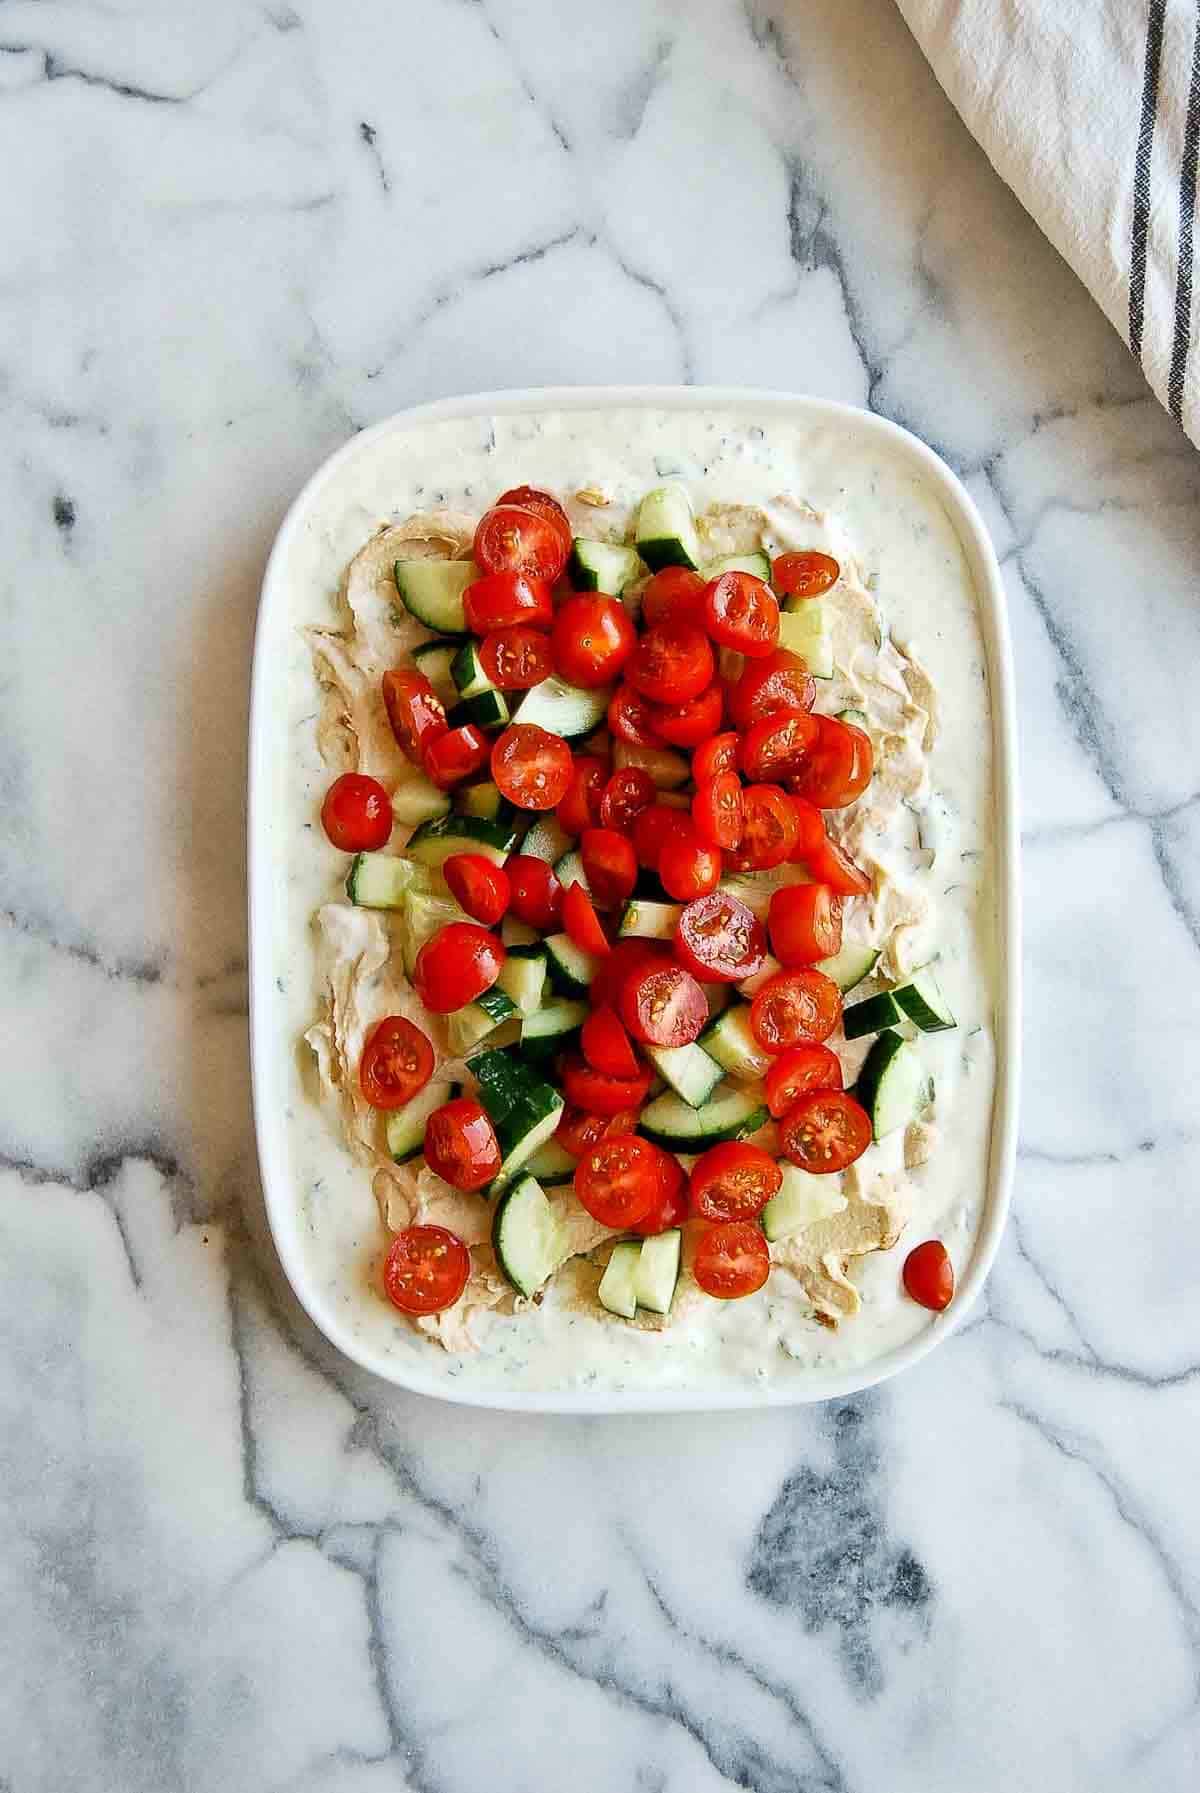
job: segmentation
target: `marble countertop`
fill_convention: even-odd
[[[7,1793],[482,1793],[707,1793],[707,1789],[1175,1793],[1200,1775],[1200,1230],[1195,1223],[1200,962],[1200,466],[1096,308],[987,166],[891,9],[877,0],[615,0],[588,8],[539,0],[120,0],[114,7],[2,0],[0,24],[0,496],[3,1079],[0,1224],[0,1787]],[[459,1410],[400,1395],[353,1370],[315,1336],[282,1286],[263,1228],[247,1086],[243,819],[248,655],[265,552],[305,475],[352,431],[421,398],[510,385],[643,380],[782,386],[863,403],[917,430],[967,478],[1002,552],[1018,663],[1027,916],[1025,1082],[1014,1217],[985,1299],[962,1334],[910,1376],[862,1399],[761,1417],[555,1422]]]

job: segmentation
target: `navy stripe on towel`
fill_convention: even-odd
[[[1135,164],[1130,262],[1129,337],[1130,347],[1140,360],[1143,326],[1148,223],[1150,210],[1150,173],[1165,17],[1167,0],[1149,0],[1142,105]]]
[[[1190,346],[1192,295],[1193,239],[1197,183],[1197,165],[1200,148],[1200,7],[1198,3],[1180,179],[1178,253],[1174,334],[1168,384],[1168,405],[1173,416],[1181,421],[1185,370]]]

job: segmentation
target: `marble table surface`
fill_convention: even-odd
[[[1197,1786],[1200,1767],[1200,1302],[1196,1080],[1200,979],[1200,465],[1091,301],[994,176],[884,0],[205,0],[0,0],[0,727],[3,1097],[0,1136],[0,1786],[5,1792],[590,1793],[1171,1790]],[[340,1361],[288,1299],[264,1233],[247,1090],[243,824],[248,655],[265,552],[306,474],[352,431],[414,401],[475,388],[612,381],[748,383],[841,397],[911,425],[967,478],[1002,552],[1019,674],[1028,1014],[1015,1215],[985,1298],[963,1333],[910,1376],[862,1399],[761,1417],[548,1421],[458,1410],[398,1394]]]

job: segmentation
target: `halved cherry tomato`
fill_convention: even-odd
[[[840,565],[833,557],[816,550],[783,553],[775,559],[772,566],[772,579],[777,590],[786,595],[805,599],[822,595],[832,587],[840,576]]]
[[[571,779],[564,797],[557,807],[556,814],[559,824],[566,832],[577,836],[600,820],[600,801],[609,770],[603,760],[590,756],[574,757]]]
[[[692,829],[687,812],[674,809],[660,803],[654,803],[638,815],[633,826],[633,841],[639,864],[657,873],[661,851],[668,841],[681,837],[685,839]]]
[[[575,1053],[563,1059],[561,1069],[563,1094],[570,1104],[585,1111],[611,1117],[630,1109],[638,1109],[644,1101],[652,1080],[652,1073],[648,1067],[636,1067],[632,1077],[617,1077],[600,1073]]]
[[[811,711],[815,696],[815,684],[801,657],[787,649],[777,648],[767,656],[748,665],[739,677],[728,689],[727,701],[730,718],[739,729],[744,729],[772,714],[785,713],[806,713]]]
[[[835,983],[821,972],[807,968],[775,974],[756,992],[751,1005],[750,1026],[755,1038],[765,1051],[775,1055],[803,1042],[822,1042],[829,1037],[841,1018],[842,1007],[840,991]]]
[[[696,1039],[708,1021],[708,1005],[699,984],[688,971],[667,961],[659,960],[637,965],[627,974],[620,993],[618,1009],[625,1026],[636,1039],[650,1045],[674,1047],[690,1043]]]
[[[419,764],[424,747],[447,730],[446,710],[427,677],[413,667],[385,672],[382,679],[382,696],[394,737],[406,756]]]
[[[873,769],[873,752],[869,736],[862,730],[825,715],[809,719],[817,723],[817,733],[798,766],[788,768],[790,789],[821,809],[845,807],[859,796],[869,783]]]
[[[361,1057],[359,1075],[363,1096],[372,1107],[392,1111],[403,1106],[429,1081],[435,1066],[435,1058],[431,1042],[420,1028],[403,1016],[388,1016],[377,1023],[367,1035]]]
[[[574,594],[562,604],[555,617],[552,635],[552,648],[555,670],[567,682],[583,688],[594,688],[614,683],[633,652],[637,637],[634,626],[624,606],[615,598],[600,593]]]
[[[469,1251],[463,1241],[445,1227],[419,1224],[405,1229],[392,1239],[383,1264],[382,1279],[385,1293],[394,1306],[407,1314],[424,1315],[442,1311],[458,1302],[469,1276],[471,1264]]]
[[[903,1284],[910,1297],[919,1304],[933,1311],[942,1311],[948,1306],[955,1293],[955,1277],[953,1265],[943,1244],[937,1240],[927,1240],[912,1250],[905,1259],[902,1272]]]
[[[507,911],[511,898],[510,883],[506,871],[481,854],[462,853],[449,856],[442,865],[442,872],[451,893],[462,908],[476,920],[489,927],[494,926]]]
[[[580,1043],[585,1060],[598,1072],[611,1078],[631,1078],[638,1075],[639,1065],[630,1040],[613,1007],[606,1004],[592,1010],[582,1028]]]
[[[473,547],[473,560],[486,575],[516,571],[543,579],[551,584],[561,576],[570,548],[570,539],[556,523],[527,508],[510,505],[497,505],[485,513],[476,530]]]
[[[699,1241],[692,1267],[692,1273],[697,1284],[708,1294],[721,1299],[737,1299],[754,1293],[766,1283],[770,1272],[770,1260],[768,1246],[760,1227],[753,1221],[735,1221],[715,1224],[706,1229]]]
[[[724,773],[737,771],[739,760],[739,737],[737,733],[730,731],[718,735],[701,745],[693,756],[692,767],[693,778],[698,787],[705,780],[717,777]]]
[[[394,823],[391,801],[385,788],[374,779],[358,773],[345,773],[336,778],[327,791],[321,807],[321,822],[327,837],[337,849],[348,852],[374,851],[386,846]]]
[[[463,609],[468,630],[478,635],[521,625],[548,629],[554,617],[550,582],[519,571],[504,571],[488,575],[468,585],[463,592]]]
[[[745,817],[741,782],[734,771],[726,771],[700,781],[698,777],[696,794],[692,797],[691,814],[698,833],[706,843],[720,849],[731,850],[737,847],[742,837]]]
[[[561,919],[563,895],[562,887],[550,864],[531,855],[518,854],[509,856],[504,866],[510,885],[510,911],[517,919],[544,933],[556,928]]]
[[[788,795],[797,823],[797,839],[791,855],[791,863],[807,863],[809,856],[819,851],[820,844],[825,838],[825,823],[821,811],[805,799],[794,795]]]
[[[611,1117],[588,1113],[581,1109],[568,1105],[564,1109],[554,1135],[555,1141],[575,1157],[582,1157],[604,1138],[630,1134],[636,1127],[639,1117],[638,1110],[632,1109]]]
[[[489,740],[475,724],[466,724],[426,739],[422,749],[421,762],[428,778],[442,789],[447,789],[481,769],[488,761],[491,750]]]
[[[714,660],[711,645],[699,627],[687,622],[665,622],[651,626],[640,638],[627,667],[626,678],[635,690],[654,703],[672,706],[682,704],[699,695],[713,682]]]
[[[637,937],[627,937],[617,940],[595,971],[589,997],[593,1003],[618,1008],[622,989],[627,975],[637,965],[671,963],[668,942]]]
[[[549,636],[542,630],[518,625],[499,629],[485,635],[479,650],[480,664],[493,686],[505,690],[528,690],[549,676],[553,666]]]
[[[748,573],[734,570],[725,572],[707,586],[704,601],[703,625],[711,639],[721,645],[755,659],[769,655],[775,647],[779,633],[779,604],[772,591],[763,581]]]
[[[506,952],[499,940],[485,929],[475,924],[451,922],[443,926],[417,953],[412,982],[425,1007],[435,1013],[449,1013],[473,1001],[494,984],[505,962]]]
[[[871,878],[851,860],[841,847],[827,836],[822,823],[819,841],[811,843],[807,851],[801,855],[799,841],[790,856],[792,861],[803,863],[815,883],[827,885],[839,896],[864,895],[871,890]],[[790,800],[794,808],[804,800],[794,797]]]
[[[520,808],[538,811],[553,809],[563,798],[570,783],[573,769],[571,751],[565,741],[534,724],[515,723],[503,730],[493,745],[490,758],[492,778],[504,796]]]
[[[477,1099],[464,1097],[452,1100],[435,1110],[427,1121],[423,1147],[426,1164],[437,1175],[461,1191],[475,1191],[491,1181],[499,1171],[502,1156],[492,1121]]]
[[[747,786],[742,794],[744,820],[741,841],[730,861],[736,869],[760,870],[773,868],[786,862],[795,848],[797,825],[791,801],[778,785],[758,783]]]
[[[607,714],[608,729],[615,738],[629,745],[650,747],[662,745],[653,726],[654,709],[652,705],[629,684],[625,683],[619,687],[610,702]]]
[[[787,886],[772,892],[768,913],[768,932],[773,953],[787,967],[815,964],[840,952],[842,940],[841,902],[826,885],[813,883]]]
[[[605,785],[600,804],[600,821],[604,827],[628,833],[639,815],[655,801],[655,787],[648,773],[641,767],[626,767],[614,772]]]
[[[660,1190],[654,1205],[646,1215],[632,1227],[642,1237],[652,1236],[672,1228],[682,1226],[688,1215],[687,1192],[687,1177],[674,1153],[656,1147]]]
[[[804,765],[807,754],[818,736],[818,719],[804,712],[774,713],[751,725],[741,741],[741,762],[744,775],[749,781],[769,783],[798,773]]]
[[[729,893],[718,890],[688,904],[680,916],[676,931],[675,950],[679,961],[700,980],[708,982],[737,982],[761,970],[766,954],[766,936],[764,926],[745,903]]]
[[[566,512],[560,503],[550,494],[541,489],[523,485],[501,494],[496,501],[496,507],[514,507],[530,511],[550,523],[564,541],[566,551],[569,556],[573,538],[572,528]]]
[[[593,955],[604,955],[611,949],[588,893],[581,884],[576,882],[566,887],[563,898],[563,925],[572,941],[580,950]]]
[[[803,1043],[789,1049],[770,1063],[765,1078],[765,1089],[771,1114],[776,1118],[783,1116],[802,1095],[814,1089],[840,1089],[843,1085],[843,1076],[840,1062],[836,1054],[825,1045]]]
[[[658,876],[669,896],[678,901],[688,903],[715,890],[720,879],[722,862],[721,850],[704,842],[690,822],[685,820],[684,829],[669,836],[660,849],[658,859]]]
[[[651,577],[642,594],[642,620],[647,627],[664,620],[681,620],[702,624],[702,612],[706,583],[699,573],[685,567],[673,565],[662,569]]]
[[[663,740],[675,746],[687,748],[695,747],[712,736],[721,724],[724,699],[723,686],[715,681],[697,697],[674,707],[657,707],[654,712],[654,728]]]
[[[633,1135],[607,1137],[589,1150],[576,1167],[574,1182],[575,1193],[585,1210],[603,1225],[618,1229],[634,1225],[648,1214],[660,1194],[660,1175],[656,1158],[656,1148],[647,1141]]]
[[[730,1140],[704,1151],[694,1165],[689,1176],[689,1204],[692,1215],[714,1221],[754,1220],[782,1185],[782,1172],[776,1160],[759,1147]]]
[[[632,893],[637,876],[637,859],[632,842],[622,834],[611,828],[587,828],[580,837],[580,849],[586,881],[595,903],[602,908],[611,908],[624,903]]]
[[[859,1158],[871,1143],[872,1127],[868,1114],[855,1098],[841,1090],[813,1090],[801,1096],[783,1120],[780,1130],[780,1147],[790,1161],[813,1174],[835,1173],[842,1170]]]

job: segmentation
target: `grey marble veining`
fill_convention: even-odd
[[[1196,1224],[1196,1018],[1200,1011],[1200,467],[1106,323],[967,138],[897,16],[872,0],[616,0],[592,9],[533,0],[124,1],[112,7],[0,2],[0,677],[2,1116],[0,1123],[0,1787],[7,1793],[201,1793],[234,1787],[316,1793],[534,1793],[568,1784],[584,1793],[970,1788],[1176,1793],[1200,1776],[1200,1248]],[[306,474],[350,432],[418,399],[483,387],[605,381],[705,381],[787,387],[864,403],[924,435],[969,481],[1003,555],[1019,674],[1027,924],[1026,1071],[1014,1220],[986,1297],[963,1333],[906,1380],[815,1412],[589,1423],[476,1414],[403,1397],[353,1370],[313,1334],[280,1282],[265,1235],[248,1114],[243,906],[246,677],[258,582],[278,519]]]

